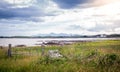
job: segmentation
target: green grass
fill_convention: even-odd
[[[11,56],[13,57],[7,57],[7,50],[6,48],[2,49],[0,49],[0,72],[119,72],[120,70],[120,40],[107,40],[103,41],[87,42],[85,42],[75,43],[71,45],[65,45],[61,47],[62,46],[49,46],[45,47],[45,52],[44,56],[41,56],[41,51],[42,53],[41,47],[34,47],[16,48],[12,48],[13,55]],[[53,59],[55,58],[50,58],[47,56],[48,50],[56,50],[54,49],[58,49],[60,52],[64,57],[63,58]]]

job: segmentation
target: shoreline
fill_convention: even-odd
[[[23,45],[28,47],[31,46],[40,46],[43,42],[46,43],[52,43],[56,44],[61,43],[59,44],[66,43],[66,44],[69,43],[67,44],[78,42],[90,42],[97,41],[110,40],[120,40],[120,38],[45,38],[31,39],[19,38],[21,39],[15,38],[8,38],[10,39],[6,38],[2,38],[2,40],[0,37],[0,46],[4,46],[2,47],[6,46],[5,47],[9,45],[7,44],[12,44],[12,46]]]

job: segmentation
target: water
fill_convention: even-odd
[[[42,42],[54,40],[59,40],[57,41],[63,40],[72,41],[72,40],[76,41],[80,40],[78,41],[87,41],[100,40],[118,40],[119,39],[120,41],[120,38],[0,38],[0,46],[8,46],[8,44],[12,44],[13,46],[20,45],[32,46],[36,46],[37,44],[41,44]]]

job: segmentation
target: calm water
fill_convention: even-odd
[[[17,45],[21,45],[34,46],[37,44],[41,44],[42,42],[54,40],[60,40],[58,41],[63,40],[68,40],[66,41],[76,40],[77,41],[78,40],[83,41],[87,41],[100,40],[117,40],[115,39],[119,40],[118,39],[120,40],[120,38],[0,38],[0,46],[8,46],[8,44],[12,44],[13,46]]]

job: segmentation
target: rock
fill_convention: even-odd
[[[14,47],[26,47],[26,45],[17,45]]]
[[[48,56],[52,58],[58,58],[63,57],[59,52],[59,50],[49,50],[48,52]]]
[[[46,45],[60,45],[59,41],[56,41],[52,40],[54,41],[49,41],[44,44]]]

